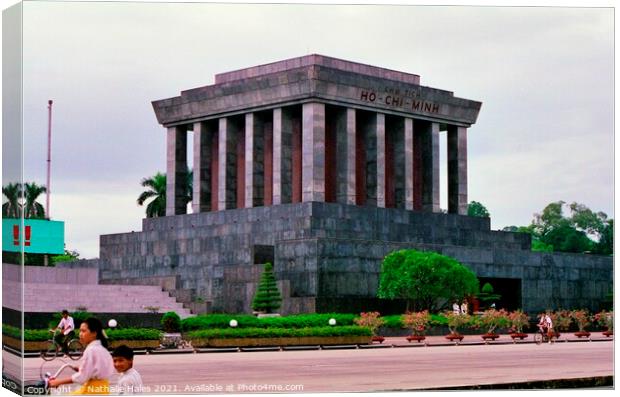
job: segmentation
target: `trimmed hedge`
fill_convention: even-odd
[[[342,336],[371,336],[372,334],[368,328],[355,326],[328,326],[326,327],[302,328],[255,328],[235,329],[231,328],[223,329],[213,329],[192,331],[186,334],[186,337],[192,339],[208,339],[215,338],[219,339],[242,338],[266,338],[289,337],[319,337]]]
[[[118,340],[160,340],[161,331],[155,329],[143,328],[127,328],[125,329],[106,329],[105,331],[108,338],[110,342]]]
[[[327,314],[305,314],[280,317],[268,317],[260,318],[250,315],[210,314],[187,318],[182,320],[181,325],[183,332],[198,330],[217,329],[228,329],[230,320],[235,319],[238,324],[237,329],[254,328],[290,328],[297,329],[302,328],[323,327],[327,326],[329,319],[334,318],[338,326],[350,326],[354,325],[354,318],[359,316],[352,314],[329,313]]]
[[[52,334],[47,330],[31,330],[25,329],[23,335],[24,333],[24,341],[46,341],[52,339]],[[2,334],[12,337],[16,339],[21,339],[22,331],[20,328],[14,327],[6,324],[2,324]]]
[[[106,329],[105,331],[109,341],[122,340],[160,340],[160,331],[155,329],[134,328],[132,329]],[[52,339],[52,334],[47,330],[28,330],[27,328],[24,332],[24,341],[46,341]],[[21,339],[21,328],[13,327],[2,323],[2,334],[18,339]],[[76,331],[76,338],[78,335]]]

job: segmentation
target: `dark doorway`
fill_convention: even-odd
[[[521,279],[503,278],[491,278],[479,277],[480,285],[480,290],[485,283],[490,283],[494,290],[494,293],[500,295],[500,299],[495,303],[497,309],[505,309],[510,311],[522,308],[521,283]]]

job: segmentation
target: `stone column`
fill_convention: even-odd
[[[385,115],[377,112],[376,119],[376,131],[377,147],[376,151],[377,155],[377,207],[384,208],[386,207],[386,153],[385,130]]]
[[[447,141],[448,151],[448,212],[463,215],[467,214],[468,199],[467,194],[467,128],[448,124],[448,137]]]
[[[234,139],[234,133],[232,125],[232,121],[225,117],[219,119],[218,138],[218,210],[222,210],[235,208],[236,204],[236,180],[235,175],[237,167],[234,160],[237,150]]]
[[[194,136],[193,159],[194,159],[192,208],[194,213],[211,211],[212,172],[211,169],[213,160],[212,157],[212,137],[213,131],[209,127],[208,122],[196,122],[194,125]]]
[[[255,179],[254,177],[255,161],[254,155],[255,151],[254,145],[255,133],[255,122],[257,118],[254,113],[247,113],[245,116],[245,188],[245,202],[244,204],[245,208],[252,208],[254,203],[254,195]]]
[[[338,169],[337,186],[337,202],[352,205],[356,205],[356,111],[352,108],[347,108],[339,112],[336,125],[337,143],[337,165]]]
[[[273,161],[272,165],[273,173],[273,205],[277,205],[291,202],[292,198],[292,141],[293,129],[291,115],[289,111],[281,108],[275,108],[273,111]]]
[[[414,210],[414,173],[413,140],[413,119],[409,118],[404,118],[404,142],[405,164],[405,208],[408,210]]]
[[[166,216],[185,214],[187,206],[186,198],[187,186],[187,134],[186,127],[182,126],[176,126],[167,128],[167,174],[166,197]]]
[[[432,122],[422,123],[423,128],[421,134],[422,178],[422,210],[426,212],[440,212],[440,184],[439,180],[440,176],[439,163],[439,124]]]
[[[325,104],[313,102],[303,104],[302,111],[302,202],[314,201],[325,202]]]

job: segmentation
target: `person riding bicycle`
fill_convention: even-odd
[[[65,354],[68,354],[68,342],[75,337],[74,327],[74,321],[67,310],[63,310],[61,314],[62,318],[57,327],[53,328],[51,331],[55,332],[57,329],[61,330],[54,337],[55,342],[60,346]]]
[[[551,343],[551,335],[552,337],[554,333],[553,330],[553,323],[549,313],[541,313],[540,318],[538,325],[538,327],[541,333],[542,334],[548,337],[549,337],[549,343]]]

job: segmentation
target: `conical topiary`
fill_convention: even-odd
[[[273,267],[271,263],[266,263],[255,295],[252,304],[252,309],[260,312],[271,313],[279,308],[281,304],[281,296],[277,286],[273,271]]]

